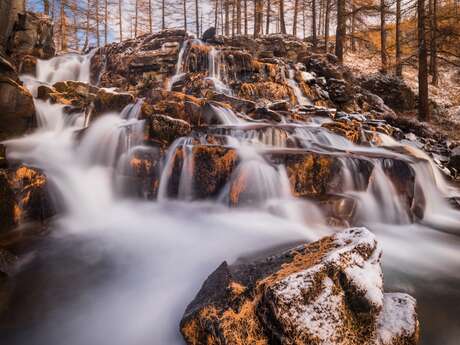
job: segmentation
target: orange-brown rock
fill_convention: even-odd
[[[0,227],[1,231],[6,231],[17,225],[22,221],[37,221],[42,222],[53,215],[56,211],[48,190],[49,186],[45,175],[40,170],[22,165],[17,168],[5,169],[0,169],[0,197],[2,201],[0,212],[2,216]]]
[[[178,138],[188,136],[191,131],[191,127],[189,123],[183,120],[174,118],[165,115],[155,114],[148,117],[147,120],[148,126],[149,140],[154,141],[166,146],[170,145],[172,142]]]
[[[194,345],[254,344],[265,345],[277,344],[350,345],[414,345],[418,343],[418,323],[414,299],[407,294],[384,294],[383,289],[383,279],[380,263],[381,252],[374,236],[363,227],[346,230],[308,245],[302,245],[282,253],[271,255],[266,259],[229,266],[225,261],[209,276],[194,299],[188,306],[181,321],[181,332],[187,344]]]

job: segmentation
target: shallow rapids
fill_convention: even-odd
[[[418,299],[423,345],[455,345],[460,337],[460,238],[460,216],[443,199],[458,190],[447,184],[427,155],[415,148],[407,148],[411,155],[394,150],[400,143],[382,136],[385,145],[360,147],[316,125],[293,125],[286,136],[285,128],[272,127],[263,134],[248,130],[248,124],[240,115],[226,109],[214,109],[227,128],[215,126],[227,146],[237,149],[241,162],[232,179],[245,174],[250,182],[250,203],[237,208],[229,207],[228,185],[215,200],[197,201],[192,197],[192,181],[186,161],[194,142],[189,138],[177,139],[165,156],[157,201],[135,200],[122,194],[117,177],[123,169],[123,159],[136,149],[148,149],[142,145],[143,121],[138,119],[140,105],[128,106],[123,112],[103,115],[85,129],[85,114],[65,115],[62,106],[35,100],[40,127],[30,136],[7,141],[8,157],[43,169],[54,187],[54,195],[63,208],[63,213],[52,222],[52,231],[29,256],[22,258],[21,270],[15,276],[11,310],[1,316],[1,323],[9,326],[0,333],[0,342],[7,344],[88,344],[111,345],[183,344],[178,324],[186,305],[190,302],[207,276],[224,260],[231,262],[265,254],[302,242],[316,240],[336,230],[327,226],[320,210],[311,202],[295,198],[291,192],[285,167],[269,165],[261,154],[267,150],[287,150],[289,141],[296,141],[303,148],[326,152],[347,152],[342,161],[345,195],[358,198],[360,222],[376,233],[382,246],[386,291],[406,291]],[[413,223],[401,205],[391,181],[377,161],[368,189],[355,192],[360,179],[359,172],[350,157],[360,153],[370,154],[369,162],[383,155],[402,157],[411,161],[417,156],[424,162],[411,164],[423,189],[426,211],[422,221]],[[51,83],[69,78],[89,81],[89,57],[70,55],[39,62],[38,80],[26,79],[27,86],[32,89],[40,82]],[[168,198],[166,177],[176,150],[181,150],[184,157],[178,198]],[[221,81],[218,53],[212,50],[210,77]],[[174,81],[184,73],[183,65],[186,58],[182,49]],[[298,95],[300,105],[309,102]],[[84,129],[84,136],[76,135]]]

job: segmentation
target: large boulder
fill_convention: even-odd
[[[414,93],[411,89],[402,79],[389,74],[383,74],[380,73],[367,76],[360,81],[361,86],[365,89],[382,98],[386,105],[396,111],[401,112],[412,110],[416,107],[416,98]]]
[[[0,233],[7,231],[22,222],[29,221],[36,221],[42,223],[56,213],[56,206],[51,197],[48,180],[41,170],[23,165],[14,168],[4,169],[0,169],[0,199],[2,202],[0,205]]]
[[[303,245],[265,259],[230,266],[225,261],[207,279],[194,299],[188,306],[181,321],[181,332],[187,344],[280,344],[389,345],[414,345],[418,343],[419,324],[417,319],[415,299],[405,294],[385,294],[383,288],[383,277],[380,265],[381,251],[374,235],[364,228],[354,228],[339,233],[308,245]]]
[[[27,12],[23,13],[19,13],[11,35],[8,46],[8,52],[18,58],[29,55],[42,59],[48,59],[54,56],[55,52],[55,49],[53,37],[53,23],[49,17],[40,13]]]
[[[31,128],[35,126],[35,110],[32,95],[22,84],[18,78],[14,66],[7,60],[0,55],[0,141],[25,134]]]

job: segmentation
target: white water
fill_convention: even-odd
[[[74,134],[83,127],[84,114],[78,114],[70,117],[62,112],[62,106],[36,101],[40,127],[33,135],[7,142],[9,157],[19,159],[44,169],[46,174],[56,187],[67,211],[56,220],[51,238],[52,247],[36,254],[55,264],[46,268],[38,283],[48,282],[49,288],[39,306],[40,323],[14,335],[8,344],[58,344],[64,342],[69,345],[94,344],[109,345],[181,344],[178,323],[187,303],[191,300],[208,274],[224,260],[231,262],[242,256],[284,244],[317,239],[327,233],[321,214],[311,203],[292,197],[285,167],[269,165],[260,155],[259,148],[266,146],[286,146],[286,140],[271,136],[258,138],[253,134],[231,137],[229,144],[238,150],[241,162],[229,184],[243,174],[247,175],[250,186],[244,207],[229,209],[225,189],[218,201],[188,202],[194,184],[190,174],[192,138],[181,138],[172,145],[166,157],[159,189],[158,202],[133,201],[118,195],[114,177],[123,157],[142,144],[142,122],[137,119],[139,104],[128,106],[121,114],[107,114],[95,120],[79,142]],[[369,189],[357,195],[352,189],[362,176],[354,164],[345,165],[345,193],[360,198],[362,221],[377,233],[384,249],[384,260],[393,289],[417,292],[420,287],[414,280],[428,285],[433,280],[440,289],[448,278],[460,283],[460,256],[457,237],[430,229],[431,222],[442,228],[447,222],[450,229],[459,229],[456,219],[457,213],[445,205],[444,197],[450,190],[429,160],[429,164],[414,165],[418,181],[422,185],[427,205],[425,220],[428,225],[408,224],[395,197],[394,187],[377,162]],[[308,149],[314,145],[357,152],[390,153],[383,148],[360,148],[333,134],[297,128],[294,133]],[[68,64],[80,61],[79,71],[71,75],[76,78],[87,78],[84,63],[86,58],[77,59],[60,57],[62,63],[55,65],[56,61],[42,62],[42,81],[54,82],[67,77]],[[168,200],[167,188],[176,150],[184,150],[185,162],[179,188],[180,201]],[[236,115],[220,112],[223,123],[245,126]],[[457,340],[455,330],[446,330],[445,334]],[[72,297],[62,298],[61,286]],[[413,155],[422,155],[421,151],[414,151]],[[43,286],[34,281],[33,286]]]
[[[295,71],[292,69],[288,69],[288,75],[287,82],[294,94],[298,104],[302,106],[307,105],[312,105],[313,103],[305,96],[304,95],[295,79]]]

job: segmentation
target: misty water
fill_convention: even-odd
[[[123,112],[104,115],[95,120],[80,140],[76,134],[85,124],[85,114],[66,115],[62,106],[35,100],[40,128],[27,137],[7,141],[8,156],[44,170],[53,188],[53,194],[63,212],[51,222],[51,233],[43,238],[29,254],[21,259],[21,266],[13,278],[13,294],[10,309],[1,315],[0,343],[5,344],[89,344],[112,345],[183,344],[179,331],[179,321],[186,306],[193,298],[207,276],[225,259],[230,263],[239,259],[271,252],[299,243],[313,241],[333,232],[313,203],[292,197],[284,166],[268,165],[260,153],[265,150],[287,150],[286,139],[276,127],[250,124],[229,109],[213,109],[227,126],[215,127],[226,139],[226,145],[236,148],[241,160],[233,179],[242,173],[248,178],[252,203],[236,208],[228,206],[228,191],[225,187],[216,200],[194,201],[186,162],[193,142],[185,138],[177,139],[164,159],[158,201],[135,199],[122,194],[119,177],[132,150],[150,149],[142,146],[143,121],[138,119],[140,108],[138,104],[128,106]],[[403,145],[382,134],[384,146],[359,147],[320,127],[315,121],[307,125],[294,125],[291,132],[305,148],[333,152],[372,153],[376,156],[403,157],[411,161],[424,194],[426,209],[424,220],[412,223],[397,196],[391,181],[377,161],[369,188],[363,192],[354,192],[360,173],[346,155],[342,157],[347,194],[359,199],[358,214],[362,223],[376,234],[382,247],[386,291],[405,291],[417,298],[422,337],[421,345],[456,345],[460,336],[460,213],[450,208],[445,198],[459,191],[448,184],[427,155],[414,147],[406,147],[410,157],[390,148]],[[71,54],[38,63],[38,80],[49,83],[71,79],[89,82],[89,57]],[[170,199],[166,193],[167,178],[174,152],[180,148],[184,153],[184,168],[181,175],[179,198]],[[217,80],[215,88],[222,88],[216,51],[210,50],[210,78]],[[185,71],[182,65],[186,54],[182,50],[173,82],[177,81]],[[32,78],[24,77],[25,83],[33,92],[38,82]],[[289,84],[296,87],[289,71]],[[301,98],[297,103],[306,104],[308,100]]]

